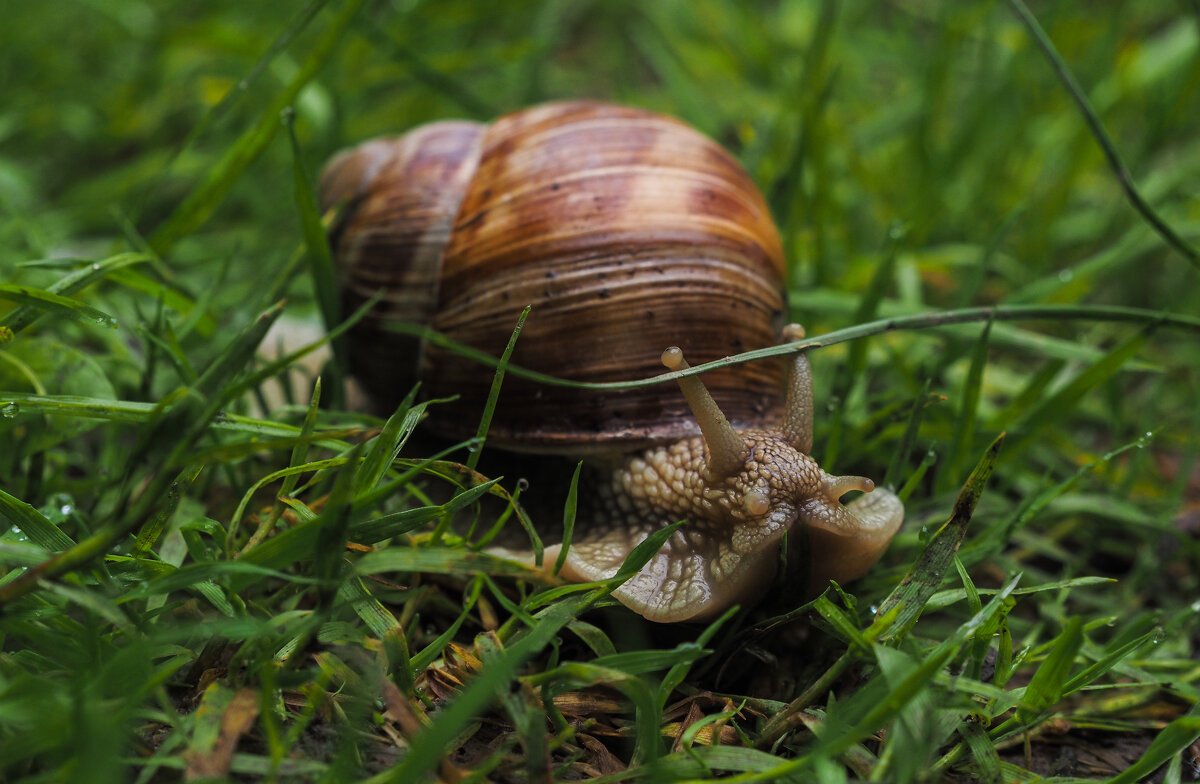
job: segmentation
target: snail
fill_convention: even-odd
[[[563,378],[592,381],[631,380],[689,367],[684,357],[701,362],[802,337],[799,326],[784,327],[784,258],[779,236],[760,191],[728,151],[684,123],[641,109],[591,102],[550,103],[505,115],[488,125],[450,120],[424,125],[399,137],[372,140],[332,158],[320,177],[322,206],[346,205],[331,235],[344,305],[356,308],[383,289],[386,293],[348,341],[351,366],[368,395],[379,401],[399,401],[419,378],[428,397],[461,396],[433,412],[428,425],[447,438],[473,435],[492,377],[487,367],[386,328],[391,320],[415,321],[494,357],[502,354],[521,309],[533,305],[511,360],[514,365]],[[648,533],[679,520],[686,521],[642,570],[613,593],[619,601],[653,622],[709,620],[734,604],[758,600],[776,574],[784,533],[810,544],[812,586],[859,577],[877,560],[903,520],[898,497],[861,477],[831,477],[812,458],[812,377],[804,354],[786,361],[746,363],[679,380],[683,395],[667,385],[596,392],[506,377],[488,443],[516,451],[584,455],[597,469],[581,493],[575,534],[559,576],[580,582],[609,578]],[[839,499],[852,489],[866,493],[846,506]],[[559,555],[560,544],[545,551],[547,569]]]

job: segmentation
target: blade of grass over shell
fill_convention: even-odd
[[[405,441],[415,427],[424,409],[414,410],[413,406],[420,384],[412,388],[395,409],[378,435],[372,440],[362,464],[357,473],[355,481],[355,492],[358,497],[375,488],[396,459]]]
[[[1134,182],[1112,139],[1051,40],[1022,0],[1007,0],[1008,4],[1029,31],[1035,42],[1047,59],[1077,107],[1131,204],[1165,241],[1177,250],[1196,267],[1200,270],[1200,252],[1182,237],[1160,217],[1144,198]]]
[[[527,305],[520,314],[504,351],[495,366],[495,370],[476,435],[478,445],[474,452],[469,453],[466,464],[469,469],[474,470],[477,466],[483,450],[487,435],[499,396],[504,376],[517,340],[532,309],[532,305]]]
[[[235,183],[268,146],[280,129],[279,114],[293,103],[302,88],[309,83],[333,52],[346,27],[363,5],[363,0],[347,0],[340,12],[322,28],[321,35],[284,89],[276,93],[253,126],[242,135],[150,236],[150,243],[156,254],[165,255],[178,240],[193,233],[208,221]]]
[[[333,259],[329,244],[300,144],[296,137],[294,123],[295,111],[289,107],[282,112],[282,121],[286,129],[292,155],[293,185],[295,199],[309,262],[308,270],[326,330],[331,330],[341,322],[339,291]],[[344,341],[339,338],[330,341],[338,372],[343,376],[347,373],[346,347]]]
[[[567,497],[564,504],[563,519],[563,534],[562,545],[551,573],[557,576],[565,563],[572,539],[576,519],[579,477],[583,464],[581,460],[576,466],[569,485]]]
[[[116,319],[110,315],[75,299],[43,289],[13,284],[0,284],[0,299],[15,301],[25,308],[46,312],[115,329],[117,325]],[[9,324],[4,325],[15,332],[32,322],[37,317],[25,316],[22,323],[17,326]]]
[[[664,383],[721,368],[828,346],[894,331],[936,328],[966,323],[994,321],[1089,321],[1123,323],[1153,324],[1160,328],[1171,328],[1200,333],[1200,318],[1146,309],[1114,306],[1092,306],[1000,305],[891,317],[834,331],[820,336],[808,336],[802,341],[750,351],[693,366],[686,370],[672,371],[638,381],[608,382],[582,382],[559,378],[508,364],[505,372],[519,377],[554,386],[596,390],[638,388]],[[486,366],[497,367],[498,360],[483,352],[453,340],[425,326],[402,322],[391,322],[386,326],[389,331],[423,338],[433,344]]]
[[[951,516],[933,536],[905,577],[880,605],[879,613],[883,614],[898,606],[902,609],[895,624],[880,637],[883,642],[900,641],[907,635],[944,579],[961,545],[974,510],[996,465],[1004,434],[1000,434],[990,445],[963,486],[955,502]]]
[[[476,433],[474,451],[469,450],[465,466],[468,472],[474,472],[482,455],[487,435],[500,393],[504,376],[517,340],[533,306],[527,305],[520,314],[505,349],[496,365],[492,381]],[[432,542],[437,543],[449,528],[453,514],[447,513],[441,520],[432,535]]]

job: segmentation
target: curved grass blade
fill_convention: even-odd
[[[0,520],[21,530],[30,541],[49,552],[63,551],[75,545],[75,541],[52,523],[34,507],[16,498],[0,489]]]
[[[111,275],[118,270],[133,265],[150,261],[154,258],[148,254],[136,253],[123,253],[95,262],[84,259],[72,260],[85,266],[66,275],[52,283],[45,291],[66,297],[94,282]],[[14,333],[18,333],[35,321],[46,310],[30,304],[23,304],[7,316],[6,324]],[[20,266],[35,266],[32,262]]]
[[[1179,235],[1145,200],[1136,186],[1113,141],[1047,34],[1022,0],[1008,0],[1009,5],[1031,34],[1035,42],[1049,61],[1068,93],[1074,101],[1128,199],[1145,220],[1172,246],[1196,267],[1200,269],[1200,252]]]
[[[68,317],[76,320],[98,324],[113,329],[117,327],[117,320],[112,316],[75,299],[43,289],[13,284],[0,284],[0,298],[18,302],[24,307]],[[36,317],[25,316],[21,325],[15,327],[11,324],[5,325],[14,332],[32,322]]]
[[[686,370],[672,371],[641,380],[613,382],[584,382],[560,378],[509,364],[506,372],[525,379],[560,387],[599,390],[641,388],[669,382],[718,369],[774,357],[783,356],[895,331],[940,328],[992,320],[997,322],[1046,320],[1053,321],[1090,321],[1120,323],[1153,324],[1160,328],[1172,328],[1200,334],[1200,317],[1140,308],[1113,306],[1002,305],[893,316],[815,336],[808,336],[802,341],[757,349],[690,367]],[[404,322],[389,322],[385,329],[400,334],[420,337],[432,344],[486,366],[496,367],[500,360],[484,352],[453,340],[426,326]],[[1076,349],[1071,355],[1077,358],[1081,355]]]

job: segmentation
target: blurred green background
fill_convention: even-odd
[[[795,280],[855,291],[865,274],[858,257],[877,253],[893,220],[907,225],[906,248],[926,291],[954,301],[958,276],[1004,230],[982,299],[996,299],[1040,281],[1041,299],[1135,302],[1196,313],[1194,270],[1170,255],[1127,205],[1079,115],[1026,32],[1004,3],[748,2],[440,2],[367,3],[333,56],[296,99],[297,128],[310,172],[337,148],[439,117],[487,118],[543,100],[597,96],[678,115],[731,148],[769,195],[798,268]],[[262,57],[305,9],[301,4],[74,2],[7,2],[0,42],[0,208],[3,263],[56,254],[103,253],[130,233],[149,234],[293,76],[337,8],[325,8],[267,63]],[[1196,6],[1179,0],[1036,4],[1032,7],[1087,91],[1148,199],[1182,226],[1196,222],[1200,85]],[[210,223],[171,255],[170,267],[183,271],[229,254],[238,280],[266,275],[296,241],[289,148],[281,135],[245,173]],[[1121,260],[1053,287],[1046,274],[1076,267],[1102,253],[1121,253]]]

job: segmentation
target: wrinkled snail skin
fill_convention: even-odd
[[[882,553],[903,521],[903,508],[897,496],[862,477],[831,477],[801,447],[811,442],[812,418],[811,376],[805,356],[794,359],[787,421],[777,429],[736,432],[738,460],[730,473],[714,476],[708,434],[651,449],[627,459],[598,490],[586,536],[570,545],[561,576],[581,582],[611,578],[635,546],[654,531],[677,520],[686,521],[649,563],[613,594],[624,604],[653,622],[708,621],[734,604],[754,602],[775,576],[783,534],[799,535],[802,524],[815,554],[809,584],[818,589],[833,579],[843,583],[863,575]],[[853,489],[867,493],[847,506],[840,503],[840,497]],[[546,550],[544,564],[554,564],[560,548]],[[712,412],[702,407],[695,415],[703,422]]]
[[[382,408],[394,405],[420,376],[427,398],[461,394],[459,403],[432,408],[428,426],[447,438],[472,435],[493,374],[486,367],[388,330],[390,320],[416,321],[494,357],[502,352],[522,307],[534,305],[512,360],[515,365],[561,377],[592,381],[625,381],[689,367],[683,356],[702,362],[804,336],[797,324],[783,328],[783,258],[779,238],[760,193],[734,159],[718,145],[680,122],[641,110],[585,101],[543,105],[502,117],[490,125],[446,121],[424,126],[398,138],[372,141],[332,159],[321,177],[323,205],[347,205],[332,238],[347,309],[386,289],[381,306],[359,325],[350,342],[353,372]],[[812,460],[812,380],[807,358],[797,354],[790,361],[749,363],[679,380],[682,396],[663,385],[605,392],[548,387],[508,375],[489,435],[489,447],[588,455],[604,470],[582,488],[577,523],[560,576],[577,582],[611,578],[637,544],[664,525],[686,521],[642,570],[614,592],[616,599],[653,622],[708,620],[734,604],[754,603],[776,575],[783,535],[806,530],[814,557],[813,586],[857,578],[876,561],[903,520],[898,498],[861,477],[831,477]],[[562,546],[547,547],[542,564],[551,569]],[[866,493],[847,506],[839,498],[853,489]]]

